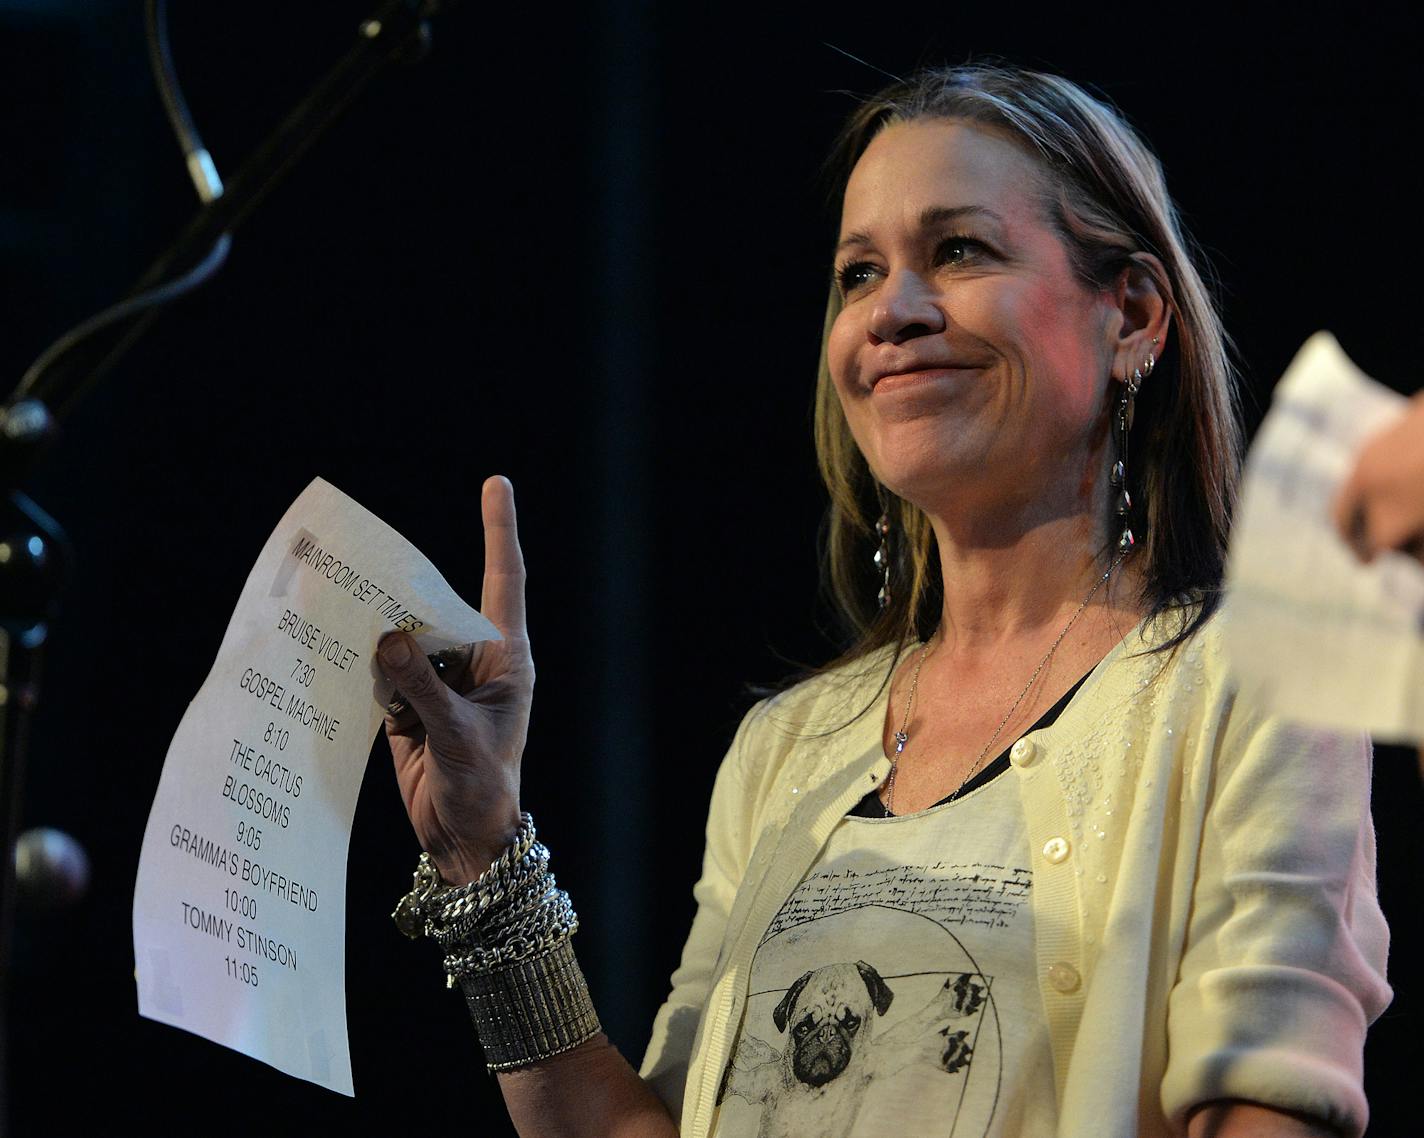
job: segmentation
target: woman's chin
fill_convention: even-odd
[[[910,440],[900,440],[901,445],[879,447],[871,466],[880,482],[898,496],[917,505],[958,491],[962,493],[978,482],[991,480],[991,449],[960,433],[948,438],[938,433],[931,437],[914,441],[913,445],[902,445]]]

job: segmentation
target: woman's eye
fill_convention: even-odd
[[[984,247],[981,242],[966,236],[952,236],[942,241],[937,250],[937,260],[942,264],[957,265],[971,260],[982,251]]]
[[[852,262],[838,269],[836,273],[836,282],[843,296],[849,294],[870,283],[876,274],[874,266],[867,262]]]
[[[969,265],[981,260],[990,249],[980,240],[964,235],[953,235],[945,238],[932,248],[934,267]],[[887,274],[888,270],[871,261],[852,261],[836,269],[834,275],[835,283],[843,298],[847,298],[872,285]]]

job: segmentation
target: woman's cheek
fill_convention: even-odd
[[[844,309],[834,321],[827,342],[827,361],[832,380],[844,406],[847,394],[854,382],[855,374],[855,347],[861,339],[854,326],[855,318]]]

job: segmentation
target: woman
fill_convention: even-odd
[[[400,634],[382,641],[381,659],[412,705],[387,725],[408,810],[429,859],[400,917],[440,939],[522,1133],[716,1134],[1270,1135],[1360,1133],[1366,1117],[1359,1072],[1364,1025],[1383,1008],[1386,932],[1375,900],[1365,741],[1290,731],[1235,704],[1211,625],[1238,451],[1221,330],[1180,236],[1156,161],[1115,114],[1063,79],[1003,68],[931,72],[868,101],[845,132],[843,205],[818,400],[817,442],[832,501],[830,576],[860,635],[842,661],[749,713],[716,780],[696,920],[639,1078],[599,1034],[567,943],[573,921],[518,813],[519,764],[532,684],[511,491],[501,479],[485,484],[486,611],[508,639],[480,647],[450,692]],[[856,565],[873,552],[875,581],[858,591]]]

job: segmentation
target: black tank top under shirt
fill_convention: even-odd
[[[961,787],[933,805],[941,805],[953,798],[962,796],[988,783],[1008,769],[1010,764],[1009,751],[1007,746],[995,760],[978,772]],[[1087,678],[1086,673],[1056,702],[1047,710],[1023,734],[1048,727],[1059,717]],[[868,793],[848,812],[848,816],[876,819],[890,817],[879,797],[878,788]]]

